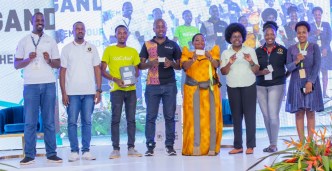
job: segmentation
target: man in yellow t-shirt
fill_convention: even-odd
[[[127,27],[123,25],[120,25],[115,28],[115,36],[117,40],[117,44],[106,48],[103,55],[102,60],[101,68],[102,76],[111,81],[110,85],[111,85],[112,122],[111,125],[111,135],[113,150],[108,158],[113,159],[120,157],[120,151],[119,143],[120,139],[119,130],[123,103],[125,103],[125,108],[127,124],[128,143],[128,156],[135,156],[139,157],[143,156],[134,149],[136,126],[135,120],[136,104],[137,99],[136,96],[136,90],[135,83],[128,85],[121,76],[120,68],[130,66],[135,66],[135,77],[138,78],[138,64],[140,63],[140,59],[138,53],[134,48],[126,46],[126,42],[128,37],[128,31]],[[109,73],[106,71],[107,65],[109,69]],[[132,73],[130,72],[126,74],[132,75]]]

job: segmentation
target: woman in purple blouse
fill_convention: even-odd
[[[306,21],[301,21],[296,24],[295,29],[299,43],[294,45],[290,46],[287,52],[287,68],[290,73],[291,71],[291,77],[289,85],[287,98],[286,105],[286,111],[292,113],[296,113],[296,124],[297,130],[299,137],[302,142],[305,140],[304,131],[304,117],[306,114],[307,120],[307,124],[308,136],[312,137],[315,126],[315,112],[319,112],[324,110],[321,87],[320,85],[319,74],[321,62],[321,54],[319,46],[315,43],[308,43],[308,35],[310,31],[310,26]]]

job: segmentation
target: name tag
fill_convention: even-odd
[[[217,36],[220,37],[223,35],[222,32],[217,32]]]
[[[39,70],[41,67],[41,61],[39,59],[35,58],[33,61],[32,65],[33,65],[32,69],[35,70]]]
[[[197,55],[204,55],[205,53],[205,51],[203,50],[196,49],[198,50],[195,51]]]
[[[321,40],[317,40],[317,44],[320,48],[322,45],[322,44]]]
[[[158,57],[158,61],[159,63],[164,62],[165,62],[166,57]]]
[[[265,75],[264,76],[264,80],[272,80],[272,73],[270,73]]]
[[[307,55],[307,51],[305,50],[299,52],[304,56]]]
[[[301,79],[306,78],[306,76],[305,69],[300,69],[299,71],[299,75]]]
[[[267,68],[271,73],[274,71],[272,65],[268,65]]]

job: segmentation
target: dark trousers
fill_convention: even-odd
[[[156,121],[158,114],[159,105],[161,99],[163,104],[163,111],[165,122],[165,130],[166,136],[165,145],[166,147],[174,145],[175,137],[175,122],[176,100],[177,90],[176,83],[170,83],[163,85],[146,85],[145,97],[147,108],[147,112],[145,129],[146,143],[148,149],[152,149],[155,148],[155,143],[154,136],[155,138]]]
[[[125,110],[127,125],[128,143],[127,141],[128,148],[133,147],[134,147],[135,140],[136,124],[135,120],[136,104],[137,99],[136,98],[136,92],[135,90],[131,91],[126,91],[116,90],[118,91],[111,92],[111,102],[112,114],[111,129],[111,133],[112,145],[114,150],[118,150],[120,149],[119,145],[120,139],[120,123],[123,103],[125,103]]]
[[[256,132],[256,103],[257,95],[256,84],[254,83],[253,85],[246,87],[232,88],[227,86],[228,95],[232,114],[233,119],[234,133],[234,148],[242,148],[242,124],[243,116],[244,116],[246,128],[246,142],[247,148],[252,148],[256,147],[256,140],[255,136]]]

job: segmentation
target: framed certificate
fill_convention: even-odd
[[[126,67],[121,67],[120,69],[121,79],[123,80],[124,84],[124,85],[128,85],[135,84],[136,83],[136,79],[135,74],[136,74],[135,67],[133,66],[124,66]]]

